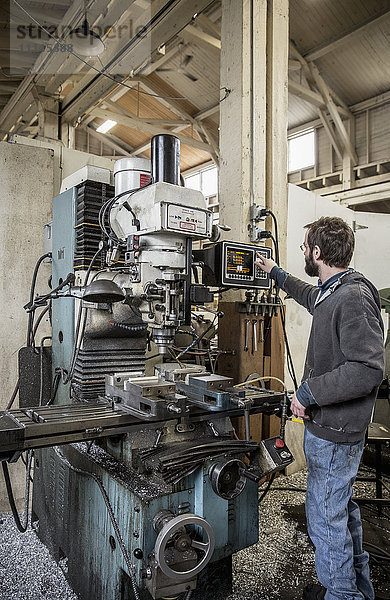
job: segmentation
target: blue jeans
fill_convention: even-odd
[[[315,547],[315,558],[316,570],[319,581],[327,590],[324,600],[374,600],[375,595],[370,579],[368,563],[369,555],[363,549],[362,527],[359,507],[351,498],[353,491],[352,487],[357,473],[364,446],[364,441],[351,444],[334,443],[314,436],[305,427],[304,448],[308,469],[306,504],[306,513],[309,535]]]

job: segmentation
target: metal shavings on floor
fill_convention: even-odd
[[[48,550],[39,540],[31,527],[23,535],[18,531],[15,525],[11,514],[1,514],[0,520],[0,600],[79,600],[67,582],[60,566],[53,560]]]
[[[296,508],[300,508],[302,519],[304,515],[304,492],[277,491],[271,488],[269,492],[259,506],[259,540],[257,544],[236,554],[233,558],[233,594],[226,600],[281,600],[285,598],[302,598],[302,589],[306,583],[315,580],[314,559],[314,553],[307,534],[299,529],[297,521],[292,515],[296,515]],[[306,488],[306,472],[301,472],[287,477],[278,477],[274,482],[273,488],[286,487]]]
[[[307,471],[302,471],[286,477],[281,476],[276,479],[269,492],[259,506],[259,540],[257,544],[239,552],[233,556],[233,593],[225,600],[301,600],[303,588],[309,583],[318,583],[315,571],[314,548],[307,534],[304,501],[305,503],[305,491],[295,491],[295,488],[306,490]],[[390,552],[390,521],[384,517],[379,519],[362,507],[364,539],[382,547],[385,551]],[[370,565],[371,577],[375,590],[386,598],[390,598],[390,580],[379,567]],[[374,482],[355,482],[354,489],[356,497],[375,497]],[[292,488],[287,490],[280,490],[276,488]],[[363,473],[373,475],[372,471]]]
[[[306,472],[300,472],[287,477],[281,476],[276,479],[272,488],[259,506],[259,542],[233,556],[233,592],[225,600],[301,600],[303,587],[308,583],[316,581],[314,565],[314,551],[306,532],[304,508],[304,492],[275,489],[280,487],[297,488],[306,488]],[[0,600],[79,600],[67,582],[61,566],[57,565],[31,528],[24,534],[20,534],[15,526],[11,514],[0,515]],[[384,518],[378,519],[368,513],[363,523],[371,543],[376,543],[388,551],[390,521]],[[372,572],[373,586],[386,597],[390,597],[390,584],[380,569],[373,567]],[[374,496],[373,483],[359,482],[354,485],[357,495]],[[201,600],[214,600],[214,596]]]

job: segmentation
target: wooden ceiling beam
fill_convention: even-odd
[[[372,25],[376,25],[384,23],[390,15],[390,10],[387,8],[378,14],[369,18],[362,23],[350,29],[341,35],[336,37],[329,41],[314,48],[303,55],[307,62],[316,60],[331,52],[333,52],[345,44],[350,42],[352,38],[359,36],[367,31]]]
[[[178,43],[173,45],[170,49],[166,51],[164,55],[161,55],[158,59],[153,62],[149,62],[144,66],[142,66],[134,71],[134,76],[141,74],[144,76],[148,76],[160,68],[167,62],[173,58],[179,53],[180,49],[180,44]]]
[[[205,137],[200,124],[197,119],[192,116],[183,106],[181,100],[177,100],[173,98],[169,98],[168,90],[172,93],[172,87],[164,85],[164,81],[156,75],[154,75],[153,79],[141,77],[139,77],[139,81],[144,89],[149,92],[160,96],[159,101],[173,112],[181,117],[184,121],[188,121],[201,137],[205,141]],[[186,101],[184,97],[182,101]],[[175,90],[173,90],[174,94]]]
[[[309,67],[319,89],[325,100],[326,107],[330,114],[340,138],[342,141],[345,148],[353,163],[357,164],[358,160],[356,151],[345,126],[342,120],[339,112],[331,96],[328,86],[320,74],[317,67],[312,63],[310,63]]]
[[[203,30],[207,33],[207,31],[212,35],[213,35],[220,40],[221,38],[221,30],[219,26],[214,23],[211,19],[207,17],[203,14],[201,14],[196,17],[196,23],[200,25]]]
[[[357,163],[357,155],[350,136],[341,118],[341,114],[345,115],[352,123],[354,118],[351,112],[344,102],[342,106],[337,106],[334,101],[337,96],[324,80],[313,61],[309,62],[303,57],[292,42],[290,42],[290,54],[302,64],[302,71],[312,92],[320,95],[323,101],[323,106],[317,106],[318,113],[330,140],[339,157],[343,160],[347,155],[352,165]],[[329,113],[335,126],[335,132],[326,112]]]
[[[185,38],[189,37],[198,41],[199,41],[208,46],[211,46],[221,51],[221,40],[205,32],[198,28],[193,25],[188,25],[180,34]]]
[[[325,108],[325,103],[322,96],[318,93],[313,91],[308,87],[301,84],[291,79],[290,78],[288,84],[289,92],[303,100],[319,108]]]
[[[133,148],[115,136],[109,133],[103,134],[96,131],[92,126],[89,125],[81,127],[86,131],[93,137],[103,143],[110,147],[117,152],[121,153],[123,155],[129,155],[133,150]]]
[[[197,121],[201,121],[209,117],[218,112],[219,112],[220,107],[220,103],[218,101],[218,103],[207,109],[200,111],[194,115],[193,114],[193,118]]]
[[[98,117],[105,119],[111,119],[126,127],[147,133],[153,136],[155,135],[166,134],[170,131],[147,123],[141,122],[135,118],[116,113],[98,108],[94,110],[94,114]],[[188,137],[177,132],[177,136],[183,144],[193,147],[206,152],[211,153],[212,149],[209,144]]]
[[[107,107],[113,111],[130,117],[136,120],[141,123],[146,123],[168,127],[176,127],[182,125],[186,127],[191,124],[189,120],[178,119],[178,120],[145,118],[138,117],[111,100],[105,99],[102,105],[107,105]],[[104,106],[101,107],[104,108]]]

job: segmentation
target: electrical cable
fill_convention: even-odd
[[[33,306],[34,302],[34,295],[37,278],[38,273],[41,263],[47,258],[51,258],[52,254],[53,253],[49,252],[41,256],[38,260],[35,266],[33,273],[30,290],[29,305]],[[33,312],[30,312],[28,318],[27,336],[26,345],[31,347],[31,336],[33,328],[34,314]]]
[[[31,333],[32,346],[35,346],[35,336],[38,328],[43,318],[51,308],[51,299],[50,302],[42,311],[36,321],[33,328],[32,335]]]
[[[270,240],[271,239],[274,245],[275,249],[275,256],[276,262],[278,265],[280,260],[279,257],[279,248],[277,238],[276,238],[271,234],[268,236]]]
[[[285,307],[282,303],[281,308],[281,319],[285,342],[287,354],[287,363],[288,369],[294,385],[295,391],[299,388],[298,384],[295,371],[290,348],[286,328],[285,311]]]
[[[65,280],[60,283],[57,287],[50,291],[51,292],[42,296],[37,296],[31,305],[30,302],[25,305],[24,308],[28,313],[34,312],[39,307],[44,306],[46,301],[54,297],[57,292],[61,291],[64,287],[73,283],[75,279],[74,273],[69,273]]]
[[[108,232],[105,225],[106,213],[109,209],[108,216],[108,221],[109,221],[111,209],[115,202],[122,197],[127,195],[131,196],[136,192],[144,189],[152,184],[151,180],[149,183],[143,186],[125,191],[105,201],[99,211],[98,220],[99,225],[104,235],[114,243],[121,245],[125,245],[114,233],[115,237],[114,237],[111,232]],[[134,211],[128,202],[124,203],[126,208],[132,214],[133,218],[133,225],[137,227],[137,230],[139,230],[139,221]]]
[[[275,214],[269,209],[267,209],[267,213],[272,217],[274,225],[275,234],[275,238],[276,242],[275,245],[276,261],[278,265],[280,260],[279,256],[278,229],[277,220]]]
[[[46,336],[41,339],[40,346],[40,384],[39,403],[38,401],[39,406],[42,406],[43,398],[43,391],[44,375],[43,371],[44,363],[43,359],[44,355],[44,342],[49,339],[51,340],[53,338],[50,336]]]
[[[258,500],[258,504],[260,504],[263,500],[271,488],[271,487],[276,475],[276,473],[273,473],[268,483],[266,488]]]
[[[29,505],[30,489],[31,477],[30,477],[33,454],[33,450],[29,450],[27,458],[26,471],[25,497],[23,523],[21,521],[17,510],[13,492],[7,463],[2,460],[2,466],[8,499],[13,517],[18,530],[22,533],[26,532],[28,525],[28,519],[29,515],[28,511]]]
[[[12,407],[18,393],[20,385],[20,381],[18,377],[14,390],[8,403],[6,407],[6,410],[8,410]]]
[[[47,407],[53,403],[56,396],[61,378],[62,375],[60,370],[57,370],[55,374],[52,384],[52,391],[51,396],[46,404]]]
[[[212,322],[206,330],[199,336],[192,341],[190,345],[176,356],[176,360],[177,360],[183,356],[186,352],[192,348],[204,338],[205,336],[213,327],[218,315],[215,315],[213,320]]]
[[[300,488],[292,486],[275,487],[275,485],[272,489],[272,491],[278,490],[279,491],[292,491],[297,492],[306,493],[307,489],[305,488]]]
[[[83,305],[82,300],[80,300],[76,327],[74,335],[74,340],[69,370],[66,376],[62,378],[63,383],[68,383],[72,379],[82,340],[85,331],[86,321],[86,314],[88,309],[84,308]],[[92,258],[87,270],[84,280],[84,287],[86,287],[88,283],[88,279],[97,256],[103,251],[103,242],[99,242],[99,247]],[[82,316],[84,315],[82,326],[81,327]]]
[[[117,80],[116,78],[105,71],[109,65],[105,65],[104,70],[99,69],[84,59],[72,50],[68,50],[68,45],[63,43],[59,38],[57,38],[39,22],[22,6],[21,6],[17,0],[13,0],[13,3],[19,7],[38,27],[56,42],[56,47],[65,48],[65,50],[71,54],[95,72],[113,81],[116,85],[120,85],[130,90],[133,90],[139,93],[156,98],[175,100],[185,100],[190,101],[197,97],[204,97],[204,95],[198,95],[190,97],[183,97],[163,96],[140,90],[138,88]],[[225,92],[224,96],[218,103],[222,102],[228,97],[231,92],[231,90],[225,86],[218,89]],[[138,34],[139,38],[140,34]]]
[[[282,384],[285,392],[287,389],[285,382],[278,378],[274,376],[263,376],[255,379],[245,381],[235,385],[234,388],[239,387],[240,387],[260,381],[274,380]]]
[[[54,447],[54,451],[60,459],[68,468],[76,473],[92,478],[98,486],[104,501],[121,550],[128,569],[130,578],[132,585],[135,600],[140,600],[137,582],[136,581],[136,571],[131,561],[116,519],[111,504],[110,500],[103,484],[99,477],[92,472],[89,472],[78,468],[71,464],[61,451],[59,447]]]
[[[294,366],[291,353],[286,329],[285,312],[285,308],[280,298],[279,293],[279,288],[275,285],[276,298],[280,304],[282,326],[286,349],[287,355],[287,364],[288,370],[294,385],[295,391],[299,388],[297,380]],[[277,220],[275,214],[271,210],[267,209],[265,211],[265,215],[269,215],[273,218],[275,233],[275,238],[272,234],[269,236],[272,240],[274,244],[275,248],[275,254],[276,262],[279,266],[280,257],[279,254],[279,250],[278,229]]]
[[[368,542],[363,542],[364,545],[368,547],[370,547],[376,550],[390,561],[390,553],[387,552],[380,547]]]

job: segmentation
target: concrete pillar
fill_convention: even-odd
[[[55,140],[59,139],[59,126],[58,103],[58,99],[46,98],[36,95],[36,99],[39,111],[38,118],[38,126],[39,124],[38,137],[41,138],[51,140]]]
[[[75,127],[74,127],[69,123],[68,122],[64,122],[61,126],[61,139],[63,142],[66,148],[76,149],[75,148]]]
[[[287,251],[287,140],[288,114],[288,55],[289,47],[288,0],[268,0],[267,25],[267,54],[266,58],[267,78],[267,103],[266,126],[267,135],[266,156],[266,207],[271,209],[275,214],[278,220],[280,260],[282,265],[286,265]],[[257,4],[257,0],[253,1]]]
[[[223,0],[222,9],[221,87],[225,86],[232,91],[220,105],[220,188],[219,193],[220,223],[231,227],[231,231],[225,234],[225,238],[248,243],[258,239],[256,229],[273,229],[271,218],[266,224],[254,221],[253,206],[267,207],[274,212],[278,221],[280,257],[282,265],[286,263],[287,195],[287,127],[288,73],[288,0]],[[225,350],[234,352],[233,358],[228,354],[219,358],[220,373],[242,380],[254,372],[284,378],[284,348],[280,322],[275,317],[267,321],[256,319],[250,321],[249,343],[254,335],[253,322],[258,327],[272,325],[267,344],[259,344],[257,352],[244,351],[247,315],[236,313],[234,303],[242,293],[231,291],[224,293],[220,308],[226,315],[219,323],[219,346]],[[280,426],[278,421],[256,415],[251,418],[252,437],[257,440],[275,435]],[[243,435],[242,425],[239,421],[236,425],[239,435]]]
[[[343,155],[343,180],[342,189],[347,190],[352,189],[355,185],[355,176],[353,168],[355,164],[352,157],[348,152],[346,148],[344,148]],[[351,118],[344,122],[345,126],[353,147],[355,147],[355,118]]]
[[[220,104],[221,133],[220,138],[220,222],[230,226],[231,230],[225,237],[250,243],[250,208],[253,203],[273,209],[278,219],[279,227],[281,262],[285,264],[286,248],[287,201],[287,113],[288,89],[288,0],[225,0],[222,4],[222,30],[221,85],[231,89],[230,96]]]
[[[27,314],[23,308],[28,301],[32,276],[37,259],[44,253],[43,244],[43,224],[51,219],[53,188],[54,152],[49,149],[0,142],[0,181],[2,192],[2,201],[0,205],[0,246],[2,261],[0,296],[0,303],[2,307],[2,320],[0,334],[0,369],[1,387],[0,410],[4,409],[8,403],[18,377],[18,350],[26,344]],[[22,507],[24,498],[25,472],[22,462],[18,461],[10,470],[15,496],[18,506]],[[35,292],[44,293],[49,290],[47,282],[51,272],[51,264],[42,263]],[[2,474],[0,474],[0,512],[8,511],[9,507],[5,492],[5,487]],[[40,326],[37,336],[38,342],[43,335],[50,335],[50,329],[47,317]],[[18,398],[13,407],[18,408]]]

